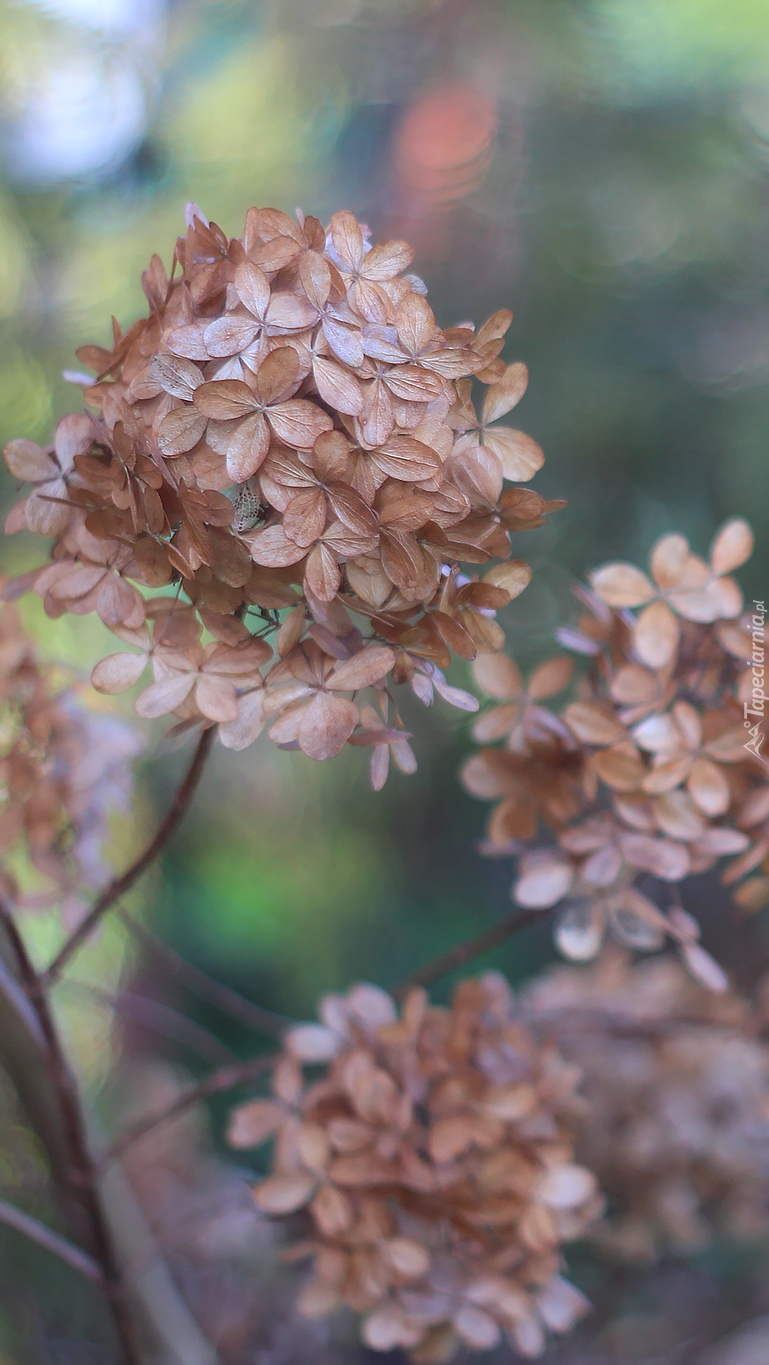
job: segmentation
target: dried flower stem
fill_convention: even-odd
[[[3,1199],[0,1199],[0,1221],[19,1232],[29,1240],[46,1249],[79,1273],[97,1284],[102,1285],[102,1272],[97,1262],[88,1253],[35,1218]]]
[[[391,992],[396,999],[401,999],[412,987],[429,985],[451,971],[493,948],[544,917],[541,908],[523,911],[517,910],[486,931],[455,946],[403,979]]]
[[[211,1004],[223,1013],[258,1033],[278,1039],[295,1021],[256,1004],[228,986],[214,979],[177,953],[143,925],[139,923],[127,912],[121,909],[118,913],[122,923],[128,928],[148,955],[155,957],[170,975],[176,978],[196,995]]]
[[[118,1158],[133,1144],[158,1126],[176,1117],[198,1102],[214,1094],[223,1093],[243,1082],[261,1074],[272,1065],[274,1058],[272,1053],[246,1062],[221,1068],[187,1091],[165,1110],[142,1120],[114,1144],[105,1157],[105,1162]],[[412,986],[430,984],[452,970],[497,945],[542,917],[543,911],[532,910],[523,912],[517,911],[489,930],[456,946],[403,980],[392,994],[400,999]]]
[[[104,1157],[104,1164],[119,1158],[140,1139],[158,1127],[178,1117],[199,1102],[215,1094],[225,1093],[243,1082],[253,1079],[270,1069],[276,1059],[273,1053],[224,1067],[212,1073],[198,1084],[188,1089],[164,1110],[141,1120],[113,1144]]]
[[[0,904],[0,912],[18,968],[21,982],[35,1010],[44,1040],[49,1074],[57,1096],[62,1124],[69,1150],[71,1169],[69,1181],[70,1192],[83,1209],[90,1226],[93,1253],[100,1268],[102,1292],[108,1304],[126,1365],[141,1365],[117,1257],[99,1193],[97,1168],[89,1149],[82,1110],[76,1084],[67,1063],[43,983],[28,954],[25,943],[7,906]]]
[[[188,771],[177,791],[165,818],[151,842],[125,872],[111,882],[99,896],[84,919],[67,940],[40,979],[44,989],[55,983],[68,962],[88,938],[102,917],[120,897],[124,895],[158,856],[175,832],[187,811],[195,794],[216,733],[213,728],[207,728],[201,735]]]
[[[211,1064],[220,1064],[232,1059],[234,1054],[212,1032],[161,1001],[130,991],[111,992],[87,982],[69,979],[65,984],[72,989],[112,1010],[116,1015],[185,1046]]]

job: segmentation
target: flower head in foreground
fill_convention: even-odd
[[[365,984],[322,1001],[322,1022],[292,1029],[274,1075],[273,1098],[248,1102],[234,1112],[230,1132],[232,1145],[248,1149],[274,1137],[272,1172],[254,1191],[258,1207],[276,1216],[306,1210],[307,1237],[294,1250],[313,1259],[313,1272],[299,1300],[304,1313],[322,1316],[345,1304],[361,1315],[363,1340],[375,1351],[404,1347],[418,1363],[447,1361],[461,1345],[487,1350],[506,1338],[524,1355],[537,1356],[544,1348],[547,1331],[567,1331],[588,1307],[582,1295],[560,1276],[562,1243],[581,1235],[602,1210],[593,1174],[574,1162],[565,1116],[573,1106],[578,1074],[551,1045],[540,1045],[523,1022],[504,978],[492,973],[459,985],[450,1008],[431,1007],[423,990],[411,991],[399,1016],[392,998],[379,989]],[[303,1065],[324,1063],[321,1079],[305,1080]]]
[[[53,538],[50,563],[17,586],[35,588],[50,615],[95,612],[127,647],[97,664],[93,682],[110,694],[132,687],[151,666],[154,680],[139,696],[136,709],[147,718],[173,713],[183,728],[218,725],[224,745],[242,749],[266,726],[275,742],[320,760],[335,755],[349,741],[389,749],[406,769],[408,736],[392,703],[391,684],[408,682],[426,703],[435,689],[454,703],[473,710],[474,699],[445,685],[442,672],[453,658],[501,648],[503,635],[493,617],[528,583],[529,567],[511,557],[511,533],[538,525],[554,504],[521,487],[545,458],[533,440],[503,422],[526,388],[526,367],[498,359],[512,315],[502,311],[481,327],[438,328],[420,279],[408,273],[413,250],[402,240],[373,245],[351,212],[337,212],[326,230],[312,217],[295,221],[276,209],[249,210],[242,237],[229,238],[191,205],[170,278],[156,256],[142,279],[150,312],[123,334],[116,325],[111,350],[87,345],[77,355],[98,374],[84,394],[95,415],[67,416],[47,449],[27,439],[13,440],[4,453],[11,472],[33,489],[8,519],[7,530],[29,529]],[[474,406],[473,384],[486,388],[480,417]],[[371,771],[380,786],[387,766],[377,758]]]
[[[603,1244],[625,1258],[648,1260],[671,1249],[685,1254],[704,1247],[717,1235],[741,1238],[765,1235],[769,1224],[769,1047],[759,1033],[760,1019],[746,1001],[733,994],[715,996],[692,981],[673,957],[630,965],[622,950],[609,951],[591,969],[559,968],[548,973],[530,988],[523,1005],[537,1035],[558,1046],[581,1070],[585,1108],[575,1112],[577,1154],[597,1176],[610,1201],[610,1214],[594,1232]]]
[[[671,893],[668,914],[646,894],[651,877],[674,886],[730,857],[723,879],[733,884],[761,864],[769,852],[769,785],[766,762],[746,747],[745,708],[751,697],[752,624],[735,581],[723,575],[749,557],[753,540],[747,522],[733,518],[716,535],[709,564],[691,554],[682,536],[664,536],[651,552],[652,582],[630,565],[612,564],[591,575],[592,588],[577,591],[586,610],[577,624],[558,631],[563,644],[592,660],[569,705],[556,710],[544,703],[569,683],[571,661],[563,655],[538,668],[525,687],[512,660],[504,654],[479,655],[474,664],[478,684],[496,703],[476,719],[474,736],[484,747],[464,765],[464,783],[475,796],[497,802],[489,824],[487,849],[520,854],[512,898],[528,908],[562,906],[555,937],[565,954],[579,960],[596,956],[607,929],[629,948],[655,950],[671,935],[692,972],[715,990],[726,988],[724,974],[699,944],[699,927]],[[763,893],[763,878],[747,883],[746,901]],[[550,830],[550,844],[534,844],[543,826]]]
[[[127,802],[131,786],[131,765],[143,745],[140,736],[116,716],[87,709],[54,668],[40,663],[31,639],[24,632],[16,608],[7,604],[0,611],[0,764],[3,790],[0,808],[1,893],[16,903],[39,906],[69,896],[71,913],[77,913],[76,888],[100,886],[111,873],[102,856],[113,811]]]

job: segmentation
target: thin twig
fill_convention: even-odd
[[[126,871],[112,881],[97,898],[88,913],[64,944],[45,972],[41,974],[40,980],[44,988],[55,983],[67,963],[87,939],[105,913],[134,883],[158,856],[179,826],[193,799],[214,739],[215,730],[212,726],[201,734],[190,766],[157,833],[145,849]]]
[[[91,983],[75,980],[67,980],[65,985],[104,1004],[117,1015],[182,1044],[211,1064],[225,1063],[233,1058],[233,1052],[212,1033],[183,1014],[162,1002],[131,991],[109,992]]]
[[[101,1286],[102,1274],[97,1261],[81,1248],[35,1218],[0,1197],[0,1221],[19,1232],[28,1239],[52,1253],[82,1275]]]
[[[488,930],[455,946],[445,952],[405,978],[393,989],[392,994],[400,999],[412,987],[429,985],[459,966],[495,947],[543,918],[544,911],[540,909],[517,910]]]
[[[27,992],[20,984],[16,976],[0,955],[0,996],[12,1012],[24,1030],[26,1036],[41,1054],[45,1053],[46,1046],[36,1011],[32,1005]]]
[[[98,1184],[97,1170],[89,1149],[78,1090],[67,1063],[51,1009],[40,979],[29,956],[22,936],[8,907],[0,901],[0,913],[17,965],[21,982],[37,1015],[45,1045],[45,1061],[57,1098],[71,1166],[68,1182],[72,1196],[79,1202],[89,1222],[94,1255],[101,1269],[101,1288],[108,1304],[126,1365],[141,1365],[121,1273],[109,1226],[102,1207]]]
[[[186,985],[200,998],[215,1006],[223,1013],[263,1035],[278,1038],[296,1021],[256,1004],[230,987],[216,980],[181,956],[121,908],[118,913],[120,919],[137,939],[146,952],[161,962],[170,974]]]
[[[166,1109],[143,1119],[116,1141],[103,1157],[103,1163],[108,1163],[120,1157],[139,1140],[160,1126],[178,1117],[199,1102],[215,1094],[225,1093],[246,1081],[254,1079],[270,1069],[276,1060],[274,1054],[270,1054],[225,1067],[214,1072],[198,1084],[185,1091]]]

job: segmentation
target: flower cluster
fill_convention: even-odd
[[[97,414],[65,417],[48,450],[26,439],[12,441],[4,453],[12,473],[35,487],[10,516],[7,530],[29,529],[54,538],[51,562],[18,586],[35,588],[50,614],[94,612],[133,651],[113,654],[96,666],[93,685],[110,694],[134,686],[151,661],[155,681],[138,696],[137,709],[146,719],[173,712],[183,727],[218,725],[226,747],[245,748],[267,723],[274,742],[324,760],[349,742],[373,746],[373,784],[383,784],[389,751],[409,771],[414,761],[400,718],[389,714],[389,683],[409,683],[426,704],[436,690],[452,703],[475,710],[475,699],[445,684],[442,671],[453,658],[501,648],[504,639],[493,614],[526,587],[531,571],[511,558],[510,533],[538,525],[552,506],[528,488],[503,488],[530,479],[544,460],[536,442],[500,422],[526,391],[527,367],[498,359],[512,314],[499,311],[477,332],[470,323],[440,331],[417,276],[406,273],[414,253],[405,241],[373,245],[351,212],[336,213],[326,231],[314,217],[292,219],[275,209],[249,210],[242,238],[229,238],[192,205],[170,279],[156,256],[142,279],[150,312],[123,335],[116,326],[112,350],[87,345],[77,355],[98,374],[84,395]],[[473,403],[473,382],[488,386],[479,417]],[[373,702],[360,707],[354,696],[368,687]]]
[[[8,604],[0,610],[0,770],[3,776],[0,803],[0,884],[4,896],[14,903],[42,906],[52,899],[72,898],[71,911],[77,911],[76,888],[99,886],[110,873],[103,857],[112,812],[128,800],[131,784],[131,762],[141,749],[141,738],[117,717],[85,708],[70,685],[66,688],[53,667],[41,664],[31,641],[25,634],[16,608]]]
[[[597,1176],[609,1200],[609,1213],[594,1234],[617,1254],[632,1259],[652,1259],[665,1251],[691,1252],[705,1246],[717,1234],[743,1238],[765,1235],[769,1226],[769,1046],[758,1033],[758,1013],[736,995],[715,995],[692,982],[677,961],[669,956],[631,966],[621,949],[608,950],[594,967],[555,969],[534,983],[523,1003],[533,1029],[581,1068],[585,1107],[575,1113],[577,1155]]]
[[[752,628],[738,585],[726,574],[749,558],[753,540],[746,522],[736,518],[724,525],[714,541],[709,563],[694,555],[682,535],[668,535],[655,545],[651,558],[652,580],[629,564],[608,564],[592,575],[591,588],[577,590],[586,612],[576,625],[559,630],[560,642],[593,661],[576,686],[576,699],[559,711],[543,703],[568,685],[574,664],[562,655],[537,668],[525,686],[513,661],[504,654],[480,655],[474,665],[478,683],[497,703],[478,717],[473,734],[479,742],[504,741],[472,756],[463,768],[464,783],[476,797],[498,801],[489,824],[487,851],[521,854],[512,897],[521,906],[543,909],[564,902],[555,936],[563,952],[576,959],[589,959],[597,953],[607,927],[627,946],[645,951],[659,947],[668,935],[677,941],[692,972],[716,989],[725,987],[724,975],[698,942],[699,926],[681,907],[674,887],[690,874],[704,872],[731,855],[723,880],[733,884],[762,862],[769,851],[769,784],[764,760],[746,745],[744,709],[751,695]],[[635,883],[651,877],[672,884],[667,914]],[[536,837],[542,821],[556,841],[545,847],[525,848]]]
[[[363,1316],[362,1339],[375,1351],[405,1347],[416,1362],[447,1361],[462,1343],[474,1349],[493,1348],[504,1336],[525,1356],[542,1352],[547,1330],[567,1331],[586,1309],[584,1297],[559,1275],[562,1242],[581,1235],[602,1210],[593,1174],[575,1163],[564,1116],[573,1104],[578,1072],[551,1046],[538,1044],[523,1022],[504,978],[491,974],[460,984],[450,1008],[431,1007],[423,990],[411,991],[399,1017],[392,998],[376,987],[358,984],[347,996],[327,996],[321,1009],[323,1024],[299,1025],[290,1032],[273,1080],[274,1098],[246,1103],[234,1112],[229,1138],[235,1147],[252,1148],[274,1135],[273,1172],[254,1190],[258,1207],[274,1215],[307,1210],[308,1235],[295,1252],[314,1257],[314,1272],[299,1301],[303,1312],[321,1316],[344,1304]],[[307,1084],[301,1066],[324,1062],[321,1076]]]

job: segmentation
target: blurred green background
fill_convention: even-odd
[[[234,235],[251,204],[303,209],[322,218],[349,207],[381,236],[410,238],[436,314],[446,324],[511,306],[515,314],[506,355],[529,363],[532,383],[519,417],[548,455],[536,488],[569,501],[548,527],[519,538],[516,550],[536,568],[533,584],[505,615],[512,649],[524,665],[548,656],[554,627],[570,613],[570,583],[601,559],[642,557],[660,532],[682,529],[701,552],[724,517],[745,513],[756,527],[759,549],[742,577],[750,597],[769,591],[769,293],[769,4],[763,0],[431,0],[2,0],[0,10],[0,442],[24,434],[44,441],[55,418],[78,406],[79,391],[61,377],[82,342],[106,342],[113,313],[127,326],[145,306],[138,277],[154,251],[168,263],[189,198]],[[413,779],[395,773],[382,796],[368,791],[363,750],[351,750],[323,768],[262,743],[238,756],[218,752],[184,830],[132,903],[188,959],[274,1010],[306,1016],[321,992],[362,976],[387,985],[452,942],[489,925],[508,910],[509,867],[476,856],[486,811],[461,793],[454,774],[468,743],[464,719],[438,702],[433,712],[413,711],[420,771]],[[248,1055],[256,1040],[195,1002],[113,931],[79,962],[79,979],[124,975],[133,988],[189,1014],[236,1055]],[[134,1019],[110,1036],[105,1011],[69,1007],[85,1075],[97,1092],[116,1051],[163,1056],[199,1072],[212,1060]],[[87,1358],[38,1354],[28,1345],[30,1324],[48,1319],[2,1234],[9,1269],[0,1292],[0,1343],[5,1312],[8,1361]],[[95,619],[47,622],[33,601],[24,607],[45,648],[84,670],[110,647]],[[150,828],[187,756],[161,750],[158,730],[144,770],[138,824]],[[550,954],[545,929],[499,951],[493,960],[517,977]],[[5,542],[2,566],[15,572],[39,562],[31,536]],[[0,1170],[5,1192],[28,1179],[28,1152]],[[52,944],[57,928],[41,920],[30,928],[41,954]]]

